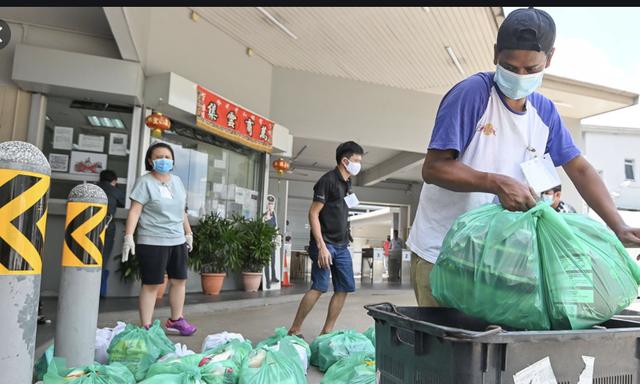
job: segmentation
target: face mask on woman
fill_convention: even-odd
[[[160,158],[162,159],[157,159],[153,160],[153,169],[157,172],[163,174],[167,173],[171,171],[173,167],[173,161],[172,159]]]

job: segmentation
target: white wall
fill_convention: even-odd
[[[311,138],[325,140],[329,138],[334,141],[354,140],[362,145],[425,153],[441,96],[375,85],[363,82],[313,74],[308,72],[279,68],[273,68],[273,84],[271,110],[272,118],[288,128],[295,137]]]
[[[640,131],[638,134],[585,132],[585,139],[586,155],[595,168],[603,171],[603,177],[610,188],[614,191],[619,191],[621,182],[625,181],[624,164],[624,159],[635,159],[636,163],[635,174],[636,180],[640,180]]]
[[[191,21],[189,8],[184,7],[154,7],[150,10],[148,35],[144,32],[144,24],[146,15],[143,10],[133,14],[134,20],[138,22],[138,38],[148,37],[148,41],[145,52],[146,60],[143,65],[146,76],[172,71],[215,92],[228,99],[264,116],[269,117],[271,99],[272,67],[269,63],[257,56],[250,57],[246,56],[246,47],[235,41],[202,18],[198,22]]]
[[[557,169],[560,175],[562,187],[562,200],[575,207],[578,212],[586,212],[586,204],[569,178],[561,167]],[[585,147],[583,142],[582,131],[582,126],[579,119],[567,118],[563,117],[563,120],[567,128],[570,132],[573,138],[575,143],[584,154]]]
[[[0,85],[5,84],[13,84],[11,77],[15,45],[19,43],[42,47],[106,57],[113,58],[119,58],[119,52],[113,39],[68,31],[53,29],[49,27],[30,24],[27,25],[20,22],[8,22],[12,34],[10,42],[6,47],[0,50]]]

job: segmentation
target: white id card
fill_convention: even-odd
[[[525,162],[521,163],[521,168],[529,185],[539,194],[545,191],[555,187],[561,184],[560,178],[549,154],[546,154],[542,157],[537,157]]]
[[[160,192],[160,196],[165,199],[172,199],[173,197],[170,191],[166,185],[160,185],[159,190]]]
[[[344,199],[346,203],[349,208],[353,208],[359,205],[359,201],[356,196],[355,193],[350,193],[352,194],[346,195]]]

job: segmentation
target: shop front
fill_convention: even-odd
[[[144,173],[144,156],[149,145],[156,141],[166,142],[174,148],[176,157],[175,174],[181,178],[188,192],[188,217],[195,226],[201,217],[212,211],[226,218],[237,214],[250,219],[261,216],[268,184],[268,169],[270,153],[282,150],[273,144],[275,135],[280,137],[275,142],[285,142],[290,152],[291,138],[286,129],[214,93],[172,73],[145,78],[140,65],[136,63],[27,46],[16,49],[12,78],[23,90],[33,92],[28,131],[29,141],[40,147],[52,166],[48,225],[43,264],[42,295],[56,296],[59,282],[66,198],[73,187],[81,183],[98,181],[100,172],[109,168],[117,174],[117,187],[125,196],[125,205],[118,208],[111,224],[117,228],[111,255],[104,255],[104,269],[109,271],[105,293],[107,297],[136,296],[139,290],[139,281],[125,278],[119,259],[129,202],[129,194],[137,178]],[[145,123],[146,117],[157,112],[165,114],[171,122],[171,128],[155,138]],[[187,288],[188,292],[201,292],[200,276],[192,271]],[[238,277],[225,279],[223,290],[240,289],[242,284]]]

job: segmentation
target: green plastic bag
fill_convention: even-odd
[[[108,349],[109,359],[109,363],[119,362],[125,365],[134,375],[138,381],[144,378],[150,366],[160,357],[166,354],[174,351],[174,344],[169,340],[160,326],[159,320],[155,320],[149,330],[130,324],[120,333],[114,337]]]
[[[375,355],[375,348],[371,341],[364,335],[353,330],[340,330],[319,336],[311,345],[312,355],[311,364],[317,366],[323,373],[332,365],[339,360],[359,352],[366,353],[374,357]]]
[[[203,354],[194,354],[166,362],[157,362],[152,365],[147,372],[146,379],[141,382],[147,384],[163,383],[172,384],[233,384],[237,383],[239,374],[239,367],[231,360],[223,360],[217,361],[211,356],[207,356]]]
[[[207,350],[201,355],[216,358],[216,356],[223,354],[226,356],[224,359],[233,361],[237,366],[237,367],[241,367],[244,360],[246,356],[250,353],[253,348],[250,341],[246,340],[242,341],[235,339],[233,339],[228,342],[213,349]]]
[[[510,212],[495,204],[485,205],[462,215],[455,221],[444,240],[440,255],[430,275],[433,296],[443,305],[458,309],[467,314],[507,328],[535,330],[587,328],[607,320],[631,303],[636,297],[640,273],[620,242],[606,227],[583,215],[557,213],[547,203],[541,202],[527,212]]]
[[[376,372],[375,359],[370,355],[366,353],[357,353],[340,360],[331,366],[326,372],[320,384],[376,384]]]
[[[264,346],[271,347],[276,347],[281,340],[286,340],[292,343],[297,352],[304,371],[306,372],[311,356],[311,350],[309,344],[303,339],[294,335],[288,335],[288,330],[284,327],[279,327],[274,330],[274,335],[257,344],[256,349]]]
[[[118,363],[107,365],[93,364],[79,368],[66,368],[65,363],[65,359],[54,357],[50,363],[48,370],[43,379],[44,384],[135,384],[136,381],[133,375],[126,366]]]
[[[38,360],[34,366],[34,376],[36,381],[40,381],[43,380],[44,376],[47,372],[50,364],[53,358],[54,350],[54,345],[52,342],[49,346]]]
[[[604,225],[588,217],[578,214],[559,214],[549,207],[543,211],[538,224],[538,236],[546,241],[540,243],[540,250],[542,257],[544,281],[548,292],[550,321],[553,329],[585,329],[606,321],[634,302],[637,296],[640,279],[640,269],[613,232]]]
[[[270,384],[274,383],[283,384],[306,384],[307,382],[305,374],[299,362],[299,358],[296,350],[291,342],[284,340],[279,345],[279,350],[277,351],[265,346],[254,349],[247,357],[244,361],[241,370],[239,384]]]
[[[363,332],[363,335],[367,337],[372,343],[374,346],[375,347],[376,346],[375,333],[375,326],[370,326],[368,329]]]

